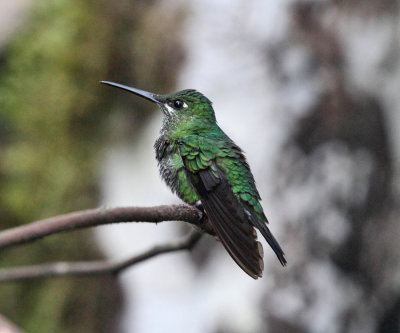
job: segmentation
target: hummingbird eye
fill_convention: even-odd
[[[173,107],[178,110],[178,109],[182,109],[184,105],[184,102],[178,99],[174,101],[173,102]]]

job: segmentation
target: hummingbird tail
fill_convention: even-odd
[[[253,224],[261,233],[275,253],[279,260],[282,265],[282,266],[286,266],[287,262],[283,251],[278,242],[272,234],[267,225],[266,226],[267,220],[264,222],[260,222],[256,217],[252,216],[251,220],[252,220]]]
[[[224,174],[218,169],[218,178],[208,170],[201,170],[198,174],[201,182],[194,183],[201,199],[202,204],[209,219],[218,237],[225,248],[240,268],[253,278],[256,279],[262,276],[263,266],[263,252],[261,244],[257,240],[257,235],[244,210],[231,189]]]

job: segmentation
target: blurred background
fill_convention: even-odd
[[[209,236],[203,237],[192,253],[174,253],[147,261],[114,278],[60,278],[0,285],[0,313],[27,332],[100,332],[279,333],[400,332],[400,218],[398,210],[400,146],[400,8],[397,0],[328,0],[310,1],[288,0],[153,1],[135,0],[0,0],[0,194],[1,229],[66,212],[99,206],[150,205],[179,202],[159,179],[153,148],[161,122],[161,114],[152,104],[127,93],[99,85],[99,80],[110,80],[158,93],[167,93],[186,88],[196,88],[212,100],[220,126],[245,152],[255,177],[271,227],[287,255],[288,267],[282,268],[264,241],[265,265],[264,278],[255,282],[238,268],[219,243]],[[157,226],[138,224],[108,226],[56,236],[0,253],[1,268],[53,261],[125,258],[160,243],[168,242],[189,230],[181,223],[165,223]]]

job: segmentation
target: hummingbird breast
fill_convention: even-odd
[[[172,192],[177,194],[182,200],[189,204],[195,204],[199,199],[198,195],[188,178],[181,158],[174,143],[171,143],[169,139],[162,134],[155,142],[154,146],[160,174],[162,178],[171,190]]]

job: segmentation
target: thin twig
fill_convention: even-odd
[[[11,269],[0,269],[0,282],[5,282],[43,278],[67,276],[87,276],[110,275],[116,275],[129,267],[156,256],[162,254],[184,250],[191,250],[202,236],[201,232],[193,230],[189,234],[178,240],[161,245],[156,246],[140,254],[124,260],[77,262],[72,263],[62,262],[22,267]]]
[[[102,208],[80,211],[68,214],[62,215],[31,223],[10,229],[5,230],[0,232],[0,250],[13,246],[34,241],[47,236],[61,232],[96,226],[115,223],[128,222],[138,222],[157,223],[165,221],[184,221],[199,226],[207,232],[212,233],[212,228],[208,225],[203,223],[201,211],[193,207],[186,205],[164,205],[152,207],[123,207],[107,209]]]

